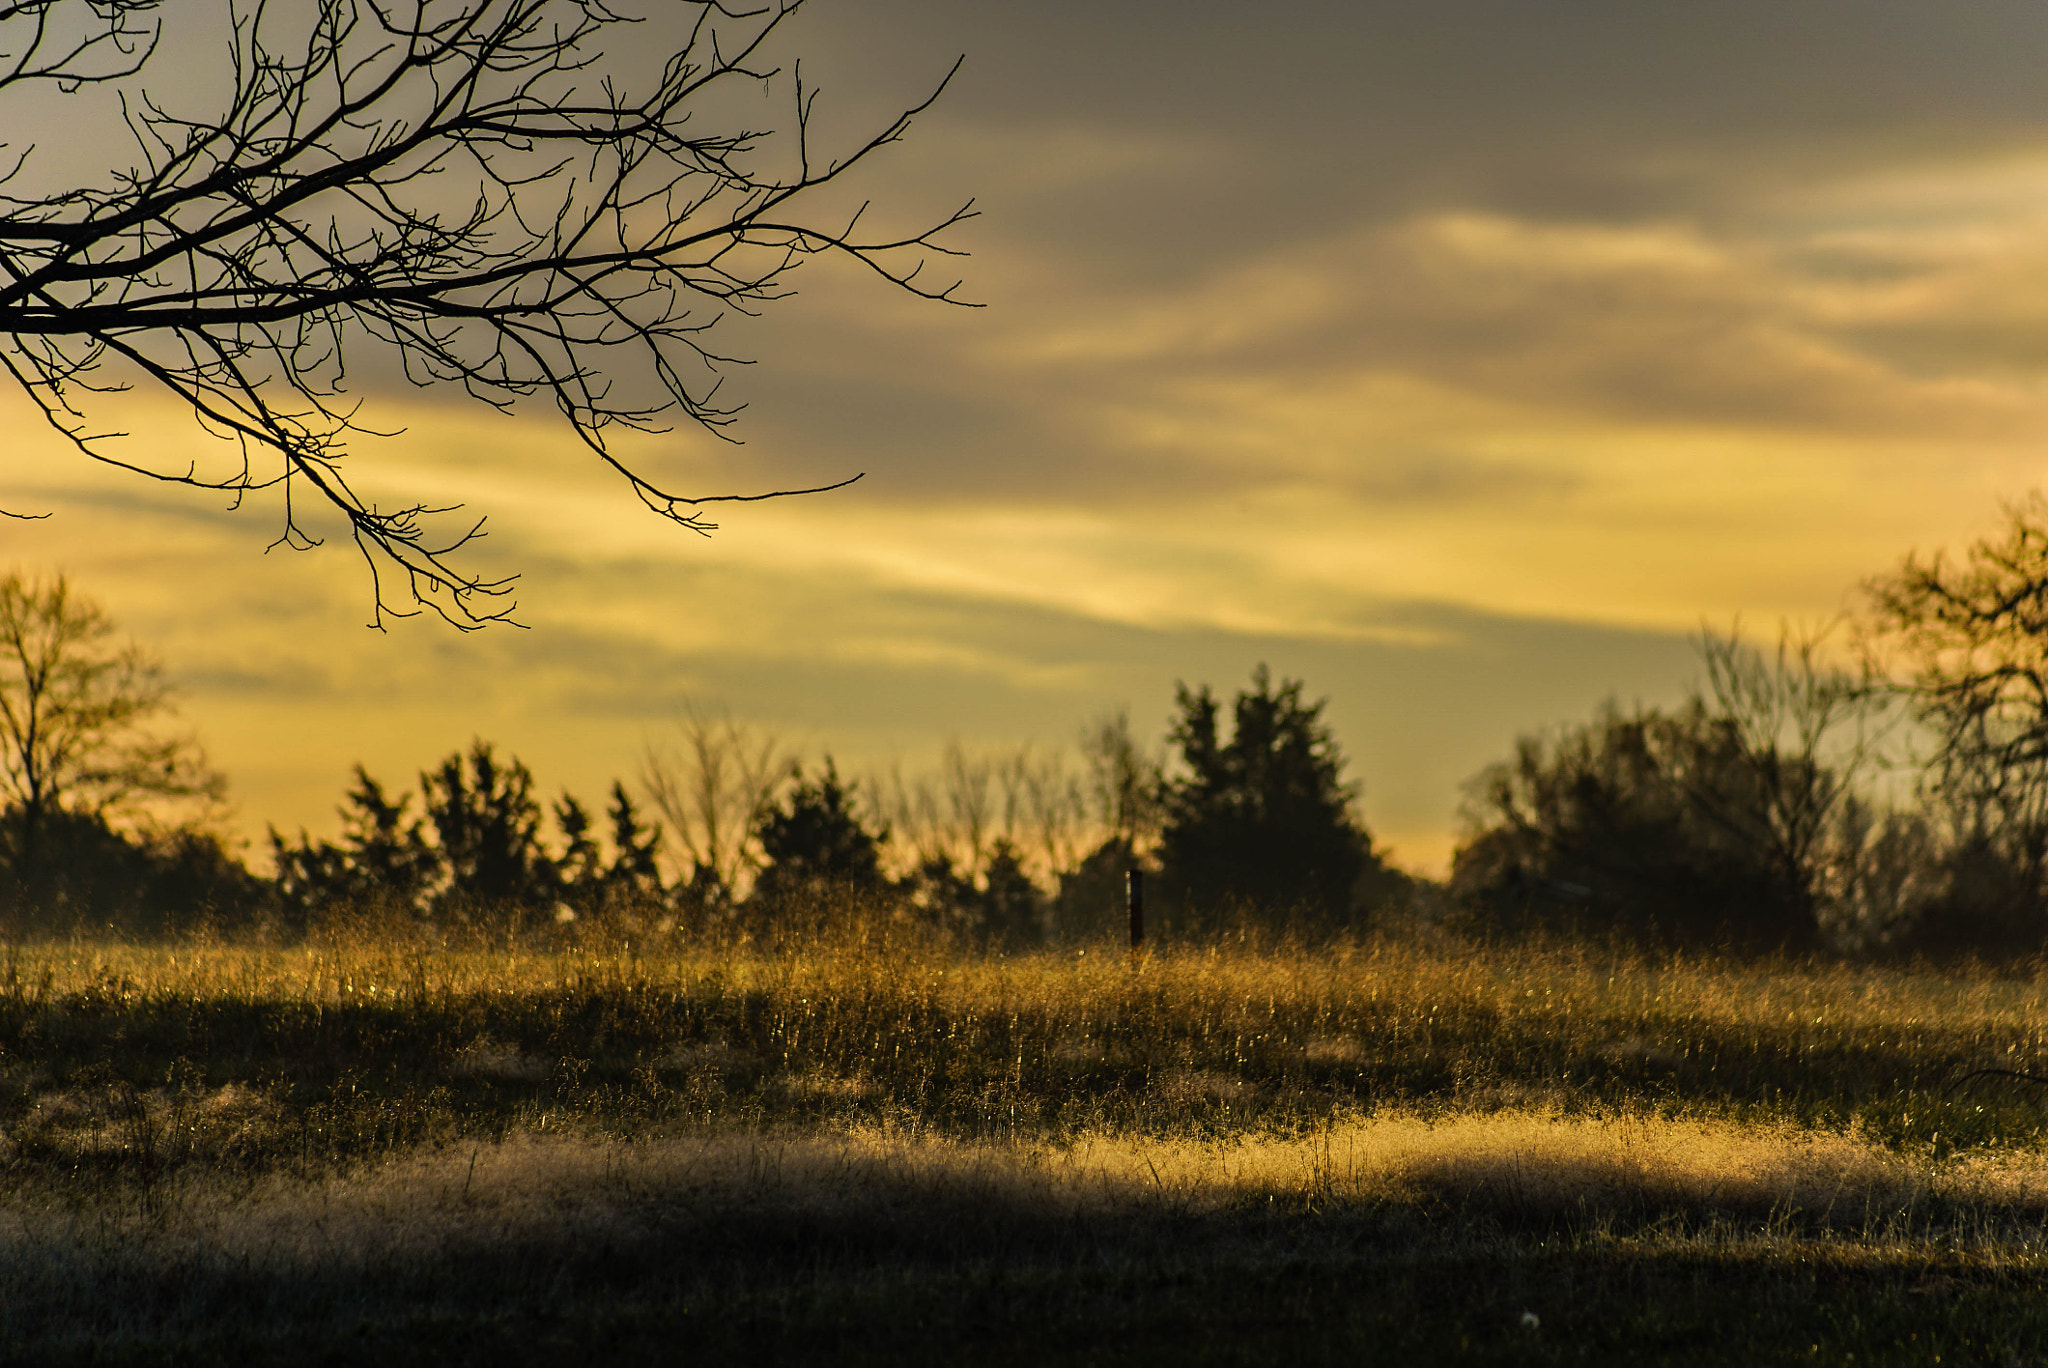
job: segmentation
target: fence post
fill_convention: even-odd
[[[1135,951],[1141,950],[1144,937],[1144,877],[1142,869],[1133,866],[1127,872],[1127,906],[1130,950]]]

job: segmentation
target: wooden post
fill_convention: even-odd
[[[1130,950],[1135,951],[1141,950],[1144,936],[1143,873],[1140,868],[1132,867],[1127,871],[1127,904]]]

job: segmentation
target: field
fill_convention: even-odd
[[[20,944],[0,962],[0,1360],[46,1363],[556,1362],[565,1360],[1054,1363],[2048,1363],[2048,1087],[1975,1070],[2040,1067],[2048,987],[2038,976],[1649,957],[1617,951],[1396,940],[1352,946],[969,958],[888,929],[746,949],[587,946],[542,952],[331,938],[303,946]]]

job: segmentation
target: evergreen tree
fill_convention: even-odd
[[[795,785],[785,805],[772,808],[755,832],[767,861],[755,888],[757,898],[772,905],[829,891],[871,895],[883,891],[889,883],[881,871],[880,854],[888,832],[870,830],[853,806],[855,784],[841,782],[829,756],[823,774],[814,782],[804,779],[800,768],[794,771]]]
[[[1335,927],[1350,920],[1362,876],[1379,867],[1366,833],[1351,814],[1352,789],[1342,779],[1343,758],[1321,714],[1323,703],[1305,704],[1300,681],[1283,681],[1275,688],[1263,663],[1253,674],[1253,690],[1236,695],[1230,739],[1219,736],[1219,704],[1205,684],[1198,692],[1177,687],[1179,716],[1170,733],[1185,772],[1164,784],[1165,825],[1159,848],[1163,902],[1192,927],[1213,927],[1229,916],[1249,915]]]
[[[302,830],[295,845],[273,829],[270,834],[277,869],[276,888],[289,928],[299,930],[336,911],[413,917],[420,911],[442,877],[443,867],[438,850],[427,841],[420,819],[408,817],[409,794],[393,801],[360,763],[354,769],[356,784],[344,798],[342,843],[313,842]]]
[[[447,872],[447,884],[436,901],[437,909],[465,921],[487,912],[507,912],[515,922],[527,911],[553,905],[560,891],[560,872],[540,839],[540,809],[532,796],[532,774],[516,758],[501,764],[488,743],[478,740],[469,753],[466,773],[462,753],[451,754],[436,771],[421,775],[428,817],[434,826]]]
[[[1090,852],[1077,863],[1059,872],[1051,909],[1053,937],[1065,942],[1088,941],[1125,934],[1125,912],[1128,874],[1134,867],[1156,876],[1156,866],[1141,856],[1123,836],[1114,836]]]
[[[563,852],[557,863],[559,891],[563,900],[575,914],[582,915],[597,909],[602,903],[605,891],[604,866],[601,849],[592,831],[593,823],[590,813],[576,798],[566,792],[554,803],[554,817],[563,841]]]
[[[976,906],[978,892],[972,877],[958,869],[950,855],[939,853],[921,862],[913,874],[905,881],[911,907],[928,923],[951,932],[963,931],[978,914]]]
[[[613,858],[603,877],[614,895],[637,899],[657,899],[663,891],[657,860],[662,835],[660,825],[646,825],[621,782],[614,780],[611,791],[612,802],[607,810],[612,832]]]
[[[1045,937],[1042,894],[1025,869],[1015,846],[1007,839],[999,838],[994,844],[978,895],[979,933],[983,941],[992,948],[1019,949],[1042,943]]]
[[[348,795],[348,807],[344,809],[344,838],[362,896],[379,899],[410,910],[418,908],[434,887],[442,872],[441,856],[427,840],[420,819],[408,817],[411,795],[401,795],[393,802],[360,763],[355,766],[356,786]]]

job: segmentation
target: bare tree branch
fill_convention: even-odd
[[[1908,556],[1896,571],[1865,585],[1873,606],[1872,669],[1881,668],[1886,647],[1903,655],[1911,676],[1903,687],[1934,739],[1932,783],[1984,830],[1998,833],[2017,853],[2036,885],[2048,879],[2048,501],[2039,494],[2008,508],[2003,535],[1981,539],[1961,558]]]
[[[790,271],[812,256],[846,256],[918,298],[957,303],[958,285],[925,278],[932,257],[958,255],[937,236],[975,214],[970,201],[921,232],[867,235],[852,216],[822,219],[818,193],[904,134],[953,76],[869,137],[829,156],[814,145],[814,90],[773,62],[774,41],[805,0],[771,0],[753,9],[695,0],[680,48],[632,91],[609,72],[637,22],[593,0],[249,0],[232,11],[232,89],[223,109],[195,118],[151,99],[145,70],[158,49],[151,0],[0,0],[0,129],[11,97],[33,89],[115,88],[137,160],[94,183],[18,195],[35,149],[0,160],[0,363],[59,431],[92,458],[154,479],[232,494],[279,489],[285,522],[275,544],[304,549],[319,542],[300,514],[305,496],[340,512],[373,577],[377,620],[431,610],[462,629],[508,618],[511,582],[466,571],[456,554],[484,532],[482,518],[444,524],[457,506],[375,500],[344,473],[350,438],[375,434],[348,393],[348,356],[368,345],[419,386],[454,386],[503,411],[534,397],[551,401],[583,444],[655,515],[708,534],[702,506],[844,487],[714,495],[670,488],[629,464],[614,447],[618,432],[665,432],[676,418],[722,436],[740,408],[718,396],[723,368],[740,360],[713,347],[707,334],[728,311],[751,315],[788,294]],[[85,396],[122,386],[132,374],[174,393],[238,454],[222,471],[158,467],[121,457],[85,417]],[[780,134],[732,123],[729,95],[750,87],[784,101]]]

